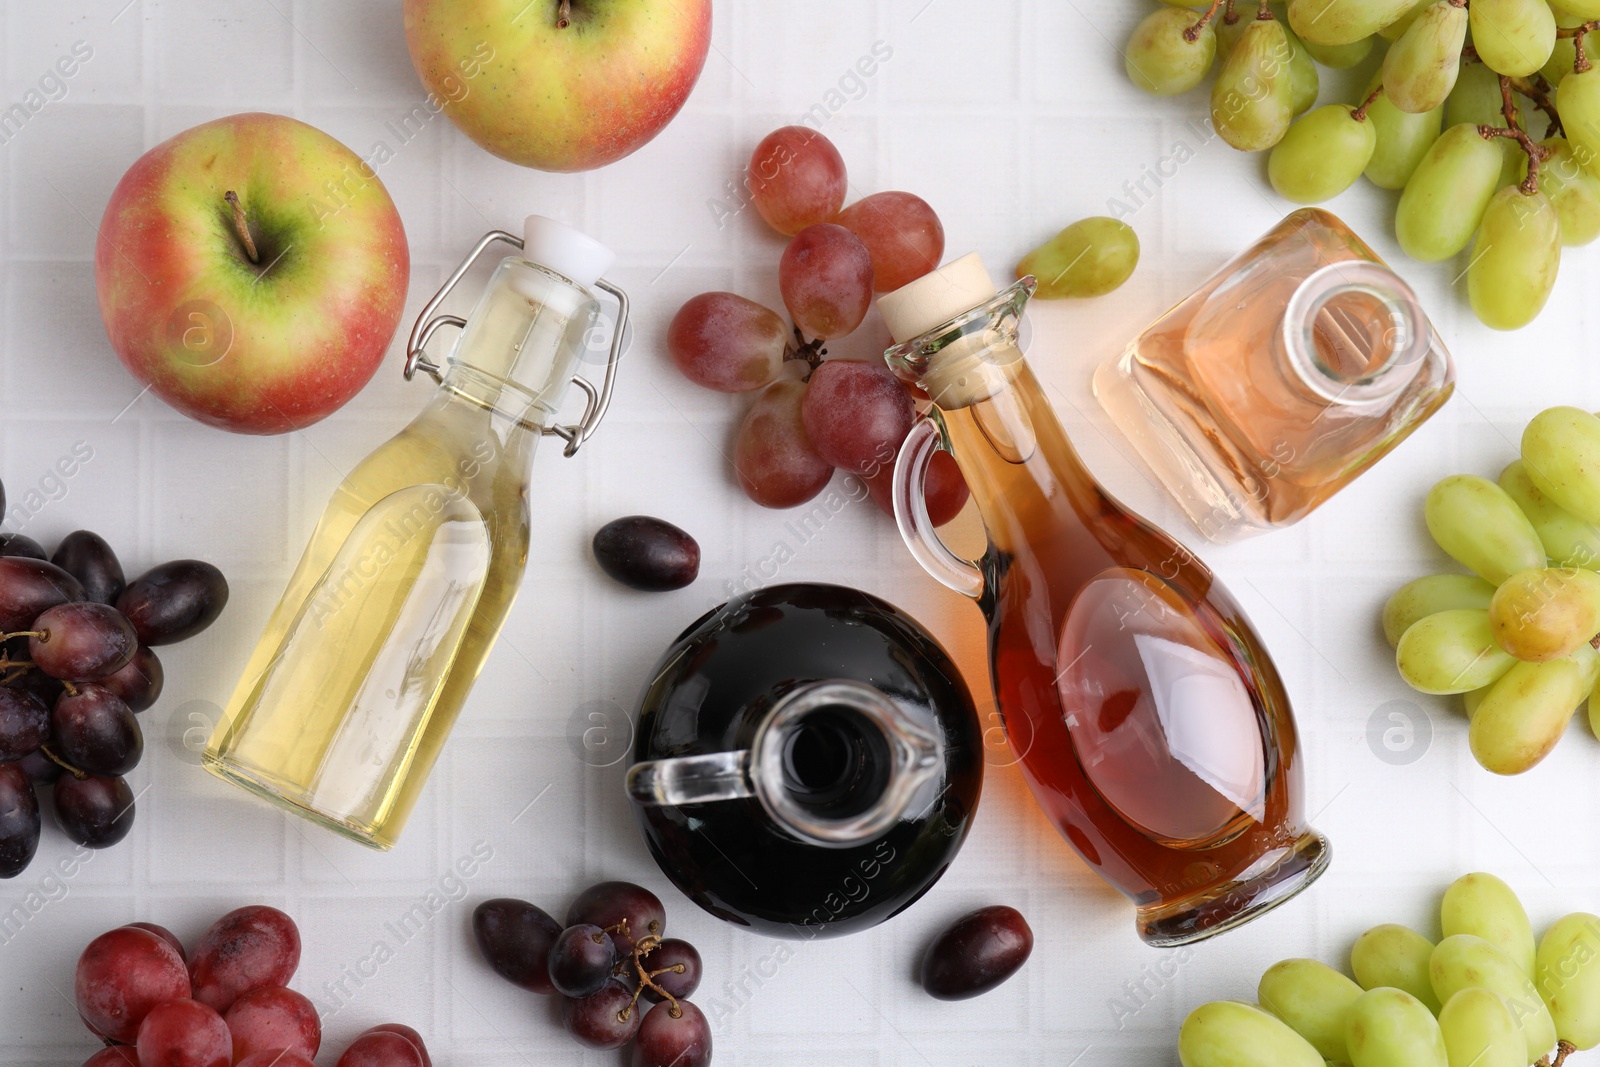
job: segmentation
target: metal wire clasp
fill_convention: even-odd
[[[582,417],[574,424],[542,427],[542,434],[561,437],[566,443],[563,454],[570,457],[591,437],[609,409],[629,318],[629,299],[623,290],[602,279],[595,281],[596,287],[610,294],[619,306],[602,383],[598,389],[581,375],[574,375],[570,381],[584,392],[586,406]],[[503,230],[495,230],[484,235],[421,311],[408,339],[404,376],[409,382],[420,369],[438,382],[443,381],[440,367],[426,356],[426,346],[438,330],[444,327],[464,328],[467,321],[460,316],[437,314],[439,307],[482,255],[496,242],[502,242],[522,251],[524,244],[520,237]]]

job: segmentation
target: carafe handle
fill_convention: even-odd
[[[631,798],[637,803],[649,806],[677,806],[746,798],[755,795],[750,771],[752,759],[750,750],[737,750],[643,762],[633,765],[626,775],[626,788]]]
[[[983,571],[972,561],[956,555],[940,539],[927,511],[925,489],[927,469],[935,452],[946,447],[942,430],[934,418],[923,414],[914,423],[901,448],[894,468],[891,492],[896,525],[911,554],[931,576],[952,590],[975,599],[981,596],[987,584]]]

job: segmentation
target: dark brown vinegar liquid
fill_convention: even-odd
[[[1028,368],[1019,362],[1010,390],[967,407],[941,412],[951,448],[981,509],[991,542],[984,599],[995,691],[1015,754],[1040,805],[1082,857],[1151,916],[1180,913],[1291,853],[1302,834],[1294,727],[1281,681],[1239,606],[1200,561],[1180,545],[1118,504],[1088,476]],[[1227,905],[1199,922],[1226,922]]]

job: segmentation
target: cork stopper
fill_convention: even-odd
[[[997,290],[978,253],[972,252],[879,298],[877,306],[896,343],[904,343],[993,299],[997,294]]]

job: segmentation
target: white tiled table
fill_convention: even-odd
[[[776,945],[715,922],[676,896],[645,855],[620,790],[621,766],[589,767],[576,754],[572,724],[590,702],[630,709],[648,667],[677,629],[715,603],[747,564],[771,555],[788,517],[744,502],[722,457],[742,404],[683,382],[660,352],[665,321],[686,296],[728,287],[775,305],[779,241],[748,211],[719,229],[712,208],[760,135],[821,103],[858,195],[888,187],[918,191],[942,214],[951,255],[977,248],[998,272],[1068,220],[1102,212],[1185,141],[1195,157],[1147,191],[1132,219],[1145,249],[1134,279],[1104,300],[1034,309],[1032,359],[1091,468],[1127,503],[1195,540],[1114,434],[1087,390],[1091,369],[1287,210],[1265,184],[1261,161],[1204,138],[1204,94],[1161,102],[1127,84],[1116,48],[1148,5],[1087,0],[718,1],[713,52],[688,108],[654,144],[598,174],[546,176],[490,159],[440,118],[381,170],[413,241],[414,277],[406,324],[476,236],[538,210],[589,229],[621,254],[612,278],[632,292],[638,331],[608,423],[575,461],[550,448],[536,461],[534,547],[525,590],[404,840],[391,855],[372,854],[260,805],[200,772],[182,737],[223,701],[328,493],[346,469],[416,412],[428,388],[401,382],[399,341],[379,377],[344,411],[303,433],[256,440],[207,430],[140,394],[107,349],[92,289],[93,227],[118,176],[146,148],[200,121],[243,110],[281,110],[322,127],[365,155],[421,100],[393,0],[5,0],[0,28],[0,100],[15,102],[78,40],[94,52],[65,91],[0,147],[0,250],[5,292],[0,390],[0,472],[15,503],[33,486],[43,502],[23,529],[49,543],[82,526],[110,537],[132,572],[171,556],[204,556],[229,574],[234,600],[213,631],[166,654],[168,693],[149,713],[137,825],[130,839],[60,880],[49,873],[74,850],[52,827],[32,869],[0,891],[0,1061],[30,1067],[78,1063],[94,1049],[67,1000],[75,956],[96,932],[135,918],[164,923],[191,942],[223,910],[262,900],[299,919],[306,946],[297,984],[325,1010],[329,1053],[378,1020],[406,1020],[427,1035],[440,1067],[618,1061],[577,1050],[544,1004],[494,978],[469,945],[470,906],[487,895],[522,895],[558,912],[581,886],[605,876],[642,880],[669,901],[671,930],[702,948],[709,977],[697,1000],[714,1020],[718,1062],[824,1065],[1168,1065],[1181,1016],[1202,999],[1251,996],[1260,970],[1287,954],[1339,961],[1364,926],[1392,919],[1431,929],[1437,891],[1463,869],[1494,869],[1521,890],[1537,923],[1596,902],[1597,743],[1580,728],[1533,775],[1496,781],[1471,763],[1459,714],[1409,693],[1392,671],[1374,616],[1389,588],[1439,562],[1419,519],[1421,492],[1445,472],[1498,472],[1527,416],[1552,402],[1594,403],[1597,254],[1571,254],[1543,318],[1519,335],[1494,335],[1473,320],[1451,265],[1402,265],[1460,361],[1458,397],[1401,450],[1299,527],[1233,547],[1198,546],[1253,614],[1297,702],[1314,821],[1334,842],[1333,870],[1294,905],[1194,951],[1163,954],[1136,941],[1129,906],[1081,864],[1037,814],[1014,769],[993,768],[972,839],[941,885],[904,917],[857,938],[801,945],[773,971]],[[852,505],[794,554],[781,579],[852,583],[896,601],[934,629],[986,693],[979,613],[920,574],[875,506]],[[997,901],[1018,905],[1034,924],[1038,948],[1023,973],[986,999],[941,1006],[912,984],[914,961],[932,930],[968,908]],[[674,595],[636,596],[604,580],[587,556],[587,537],[602,521],[634,511],[662,515],[699,535],[705,555],[700,582]],[[1397,699],[1431,729],[1431,747],[1409,765],[1380,761],[1367,739],[1374,713]],[[1360,185],[1331,206],[1399,263],[1387,222],[1394,196]],[[81,440],[94,455],[70,481],[50,481],[53,462]],[[477,844],[493,856],[464,886],[449,871]],[[893,52],[870,80],[847,74],[878,41]],[[882,340],[876,326],[838,348],[866,357]],[[1331,86],[1347,97],[1365,71]]]

